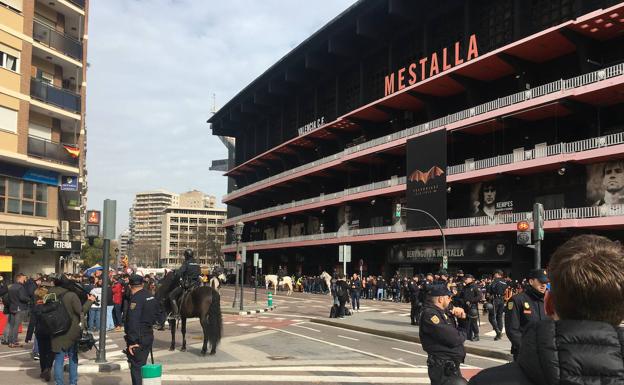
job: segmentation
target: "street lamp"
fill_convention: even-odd
[[[442,235],[443,247],[443,265],[442,267],[446,269],[448,267],[444,265],[444,261],[447,256],[446,241],[444,232],[442,227],[438,221],[433,215],[426,211],[425,210],[405,207],[401,207],[401,210],[412,211],[422,213],[430,217],[435,223],[440,231],[441,235]]]
[[[239,258],[239,251],[240,253],[239,247],[243,232],[244,226],[243,222],[240,221],[235,224],[234,228],[236,245],[236,253],[235,257],[236,269],[236,281],[234,293],[234,300],[232,305],[233,309],[235,307],[237,286],[239,282],[239,268],[242,262]],[[241,273],[241,286],[240,291],[241,289],[240,300],[240,309],[242,310],[243,306],[243,302],[242,295],[243,291],[242,280],[242,270]]]

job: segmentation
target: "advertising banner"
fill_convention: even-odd
[[[407,142],[407,208],[424,210],[437,219],[441,226],[445,226],[447,215],[447,205],[446,201],[447,195],[446,170],[447,166],[446,135],[446,130],[443,129],[412,139]],[[425,214],[408,210],[406,214],[407,218],[407,230],[413,230],[437,227],[432,219]]]
[[[477,217],[487,216],[489,221],[494,221],[496,215],[507,214],[513,213],[514,209],[514,203],[508,192],[508,187],[503,179],[498,179],[475,183],[471,186],[470,211],[470,216]]]
[[[592,206],[607,207],[613,205],[624,204],[624,160],[615,160],[608,162],[593,164],[587,166],[587,171],[586,194],[588,206]]]
[[[456,263],[467,262],[507,262],[511,260],[512,256],[512,246],[507,239],[481,239],[477,240],[450,240],[447,245],[447,254],[450,262]],[[443,248],[441,242],[423,242],[419,243],[410,243],[393,245],[390,249],[390,253],[388,262],[398,264],[423,263],[439,263],[443,255]]]
[[[78,191],[78,177],[76,176],[71,176],[63,175],[61,178],[61,191]]]

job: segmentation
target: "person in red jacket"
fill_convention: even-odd
[[[113,309],[113,315],[115,327],[115,331],[122,331],[123,320],[122,319],[122,307],[123,299],[124,287],[117,276],[113,276],[112,281],[112,285]]]

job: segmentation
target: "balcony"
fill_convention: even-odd
[[[28,155],[72,166],[73,167],[78,167],[79,163],[79,158],[73,158],[67,151],[61,143],[53,142],[40,138],[29,136],[28,139]]]
[[[546,97],[553,99],[574,95],[577,90],[585,86],[601,82],[609,82],[614,78],[624,75],[624,62],[616,65],[567,79],[562,79],[500,98],[424,123],[347,148],[337,153],[280,173],[232,191],[224,196],[222,201],[226,203],[247,194],[265,187],[273,182],[280,183],[312,171],[315,168],[327,168],[339,163],[346,157],[353,158],[375,151],[375,147],[391,144],[398,146],[405,143],[407,139],[424,134],[436,129],[456,130],[467,124],[471,123],[497,115],[497,111],[506,108],[514,107],[519,109],[527,107],[521,103],[529,102],[533,104],[540,104],[539,98]],[[550,101],[544,98],[543,102]]]
[[[80,95],[65,89],[59,88],[41,80],[35,78],[31,78],[31,97],[75,113],[80,113],[81,109],[81,99]]]
[[[370,241],[372,236],[396,234],[392,236],[383,236],[378,239],[400,239],[435,236],[439,235],[439,229],[431,230],[407,231],[401,226],[388,226],[354,229],[341,233],[335,232],[314,234],[241,243],[249,249],[262,249],[262,246],[277,245],[281,247],[295,247],[357,242]],[[545,210],[545,227],[554,229],[573,226],[582,227],[585,225],[578,220],[589,220],[606,219],[599,225],[610,226],[619,226],[624,218],[624,205],[617,204],[589,207],[565,208]],[[519,212],[515,213],[497,215],[492,218],[486,216],[448,219],[446,225],[446,236],[455,235],[516,230],[516,223],[520,221],[532,221],[532,212]],[[235,247],[232,243],[224,246],[223,252],[233,252]],[[465,231],[479,226],[480,229]],[[486,229],[491,226],[491,230]]]
[[[86,8],[85,7],[85,0],[69,0],[69,2],[73,4],[82,9]]]
[[[35,20],[33,24],[33,38],[37,41],[66,55],[80,61],[82,60],[83,51],[81,42],[69,36],[63,34],[53,29],[46,25]]]

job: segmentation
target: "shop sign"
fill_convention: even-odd
[[[298,135],[302,135],[314,130],[320,127],[324,124],[325,124],[325,118],[324,116],[322,117],[317,119],[302,126],[298,129]]]
[[[76,176],[71,176],[63,175],[61,178],[61,191],[78,191],[78,177]]]
[[[13,262],[12,256],[0,255],[0,272],[12,272]]]
[[[476,240],[454,241],[449,242],[447,246],[446,253],[448,260],[452,262],[507,261],[511,260],[512,249],[509,245],[508,241],[504,239],[495,239],[491,240]],[[425,242],[423,243],[414,243],[394,245],[390,248],[389,263],[440,263],[444,256],[444,250],[441,242],[437,243]]]
[[[36,169],[27,169],[23,175],[21,179],[28,181],[56,186],[58,185],[58,173],[52,171]]]

